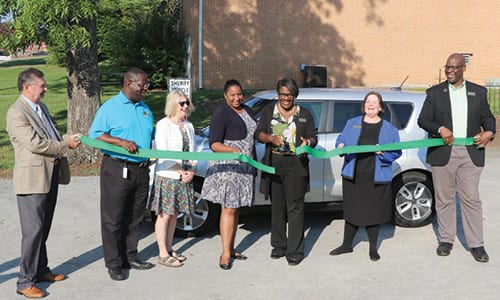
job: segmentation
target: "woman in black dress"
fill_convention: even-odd
[[[377,242],[380,225],[390,221],[392,217],[392,195],[391,191],[392,171],[392,163],[401,156],[401,150],[383,152],[351,154],[345,155],[342,169],[344,208],[344,217],[345,223],[343,244],[330,252],[330,256],[353,252],[352,243],[359,226],[365,226],[369,241],[369,255],[372,262],[380,259],[377,249]],[[337,138],[336,145],[340,148],[353,145],[372,145],[399,142],[398,130],[389,122],[380,118],[384,111],[384,105],[381,95],[375,92],[371,92],[366,95],[362,105],[363,115],[348,120],[341,135]]]

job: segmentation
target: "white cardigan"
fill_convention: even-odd
[[[182,134],[179,126],[171,121],[167,116],[157,122],[156,127],[155,139],[156,149],[161,150],[178,151],[182,151],[183,142],[182,139]],[[177,171],[182,163],[182,160],[168,159],[158,159],[155,169],[155,174],[159,176],[175,179],[180,179],[180,175]],[[187,133],[189,141],[189,150],[190,152],[194,151],[194,129],[192,123],[186,120],[184,123],[184,127]],[[173,168],[177,163],[177,168]],[[192,162],[193,166],[196,162]]]

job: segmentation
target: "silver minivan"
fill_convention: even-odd
[[[402,155],[393,165],[393,179],[392,183],[394,204],[394,220],[397,225],[408,227],[424,226],[430,222],[433,212],[433,188],[430,167],[425,161],[426,148],[404,150]],[[372,90],[364,89],[301,88],[296,103],[309,109],[314,117],[318,140],[316,149],[327,151],[334,149],[337,136],[341,133],[345,124],[348,119],[361,114],[361,104],[366,94]],[[310,182],[311,190],[305,197],[306,207],[325,208],[342,206],[342,179],[340,173],[343,162],[343,158],[337,156],[329,159],[316,159],[310,155]],[[401,141],[418,140],[427,138],[426,133],[417,126],[417,119],[425,98],[425,93],[384,90],[375,90],[382,95],[385,106],[385,112],[382,117],[398,128]],[[195,202],[194,211],[189,214],[180,214],[178,218],[176,234],[180,236],[190,236],[201,235],[213,229],[218,223],[220,207],[198,197]],[[255,94],[243,104],[252,108],[257,120],[261,111],[265,106],[273,104],[277,101],[276,91],[266,91]],[[199,161],[198,168],[194,183],[197,197],[200,194],[207,167],[207,161]],[[201,130],[196,137],[197,151],[211,151],[208,142],[208,127]],[[256,198],[255,205],[270,205],[270,200],[265,198],[258,192],[259,174],[256,181]],[[260,161],[264,153],[264,145],[256,142],[257,156]]]

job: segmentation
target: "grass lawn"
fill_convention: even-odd
[[[5,129],[6,125],[6,113],[11,104],[15,102],[20,94],[17,88],[17,76],[23,70],[29,67],[35,67],[44,72],[47,83],[48,90],[44,98],[44,102],[48,107],[57,124],[56,126],[61,133],[65,133],[67,126],[67,90],[65,68],[46,64],[45,58],[41,57],[36,58],[18,59],[0,63],[0,179],[2,176],[2,170],[4,174],[13,169],[14,161],[14,153]],[[189,118],[195,127],[203,127],[208,125],[212,111],[216,107],[223,101],[223,90],[203,90],[201,91],[194,91],[192,96],[196,109]],[[145,98],[145,102],[150,106],[156,121],[160,120],[164,115],[164,107],[167,91],[150,91]],[[121,86],[104,86],[104,90],[102,101],[106,101],[120,90]],[[256,91],[248,90],[246,92],[249,96]],[[110,72],[109,66],[105,66],[106,72]]]

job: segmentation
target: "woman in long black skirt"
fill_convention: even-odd
[[[369,241],[369,255],[372,262],[380,259],[377,249],[377,242],[380,225],[390,221],[392,217],[392,195],[391,191],[392,171],[392,163],[401,156],[401,150],[383,152],[352,154],[345,155],[342,169],[345,229],[344,227],[344,239],[341,246],[331,251],[329,255],[338,255],[353,252],[352,243],[359,226],[365,226]],[[358,145],[372,145],[399,142],[398,130],[389,122],[380,118],[384,111],[384,105],[381,95],[375,92],[371,92],[366,95],[362,105],[362,115],[348,120],[342,134],[337,138],[336,146],[341,148],[345,146]]]

